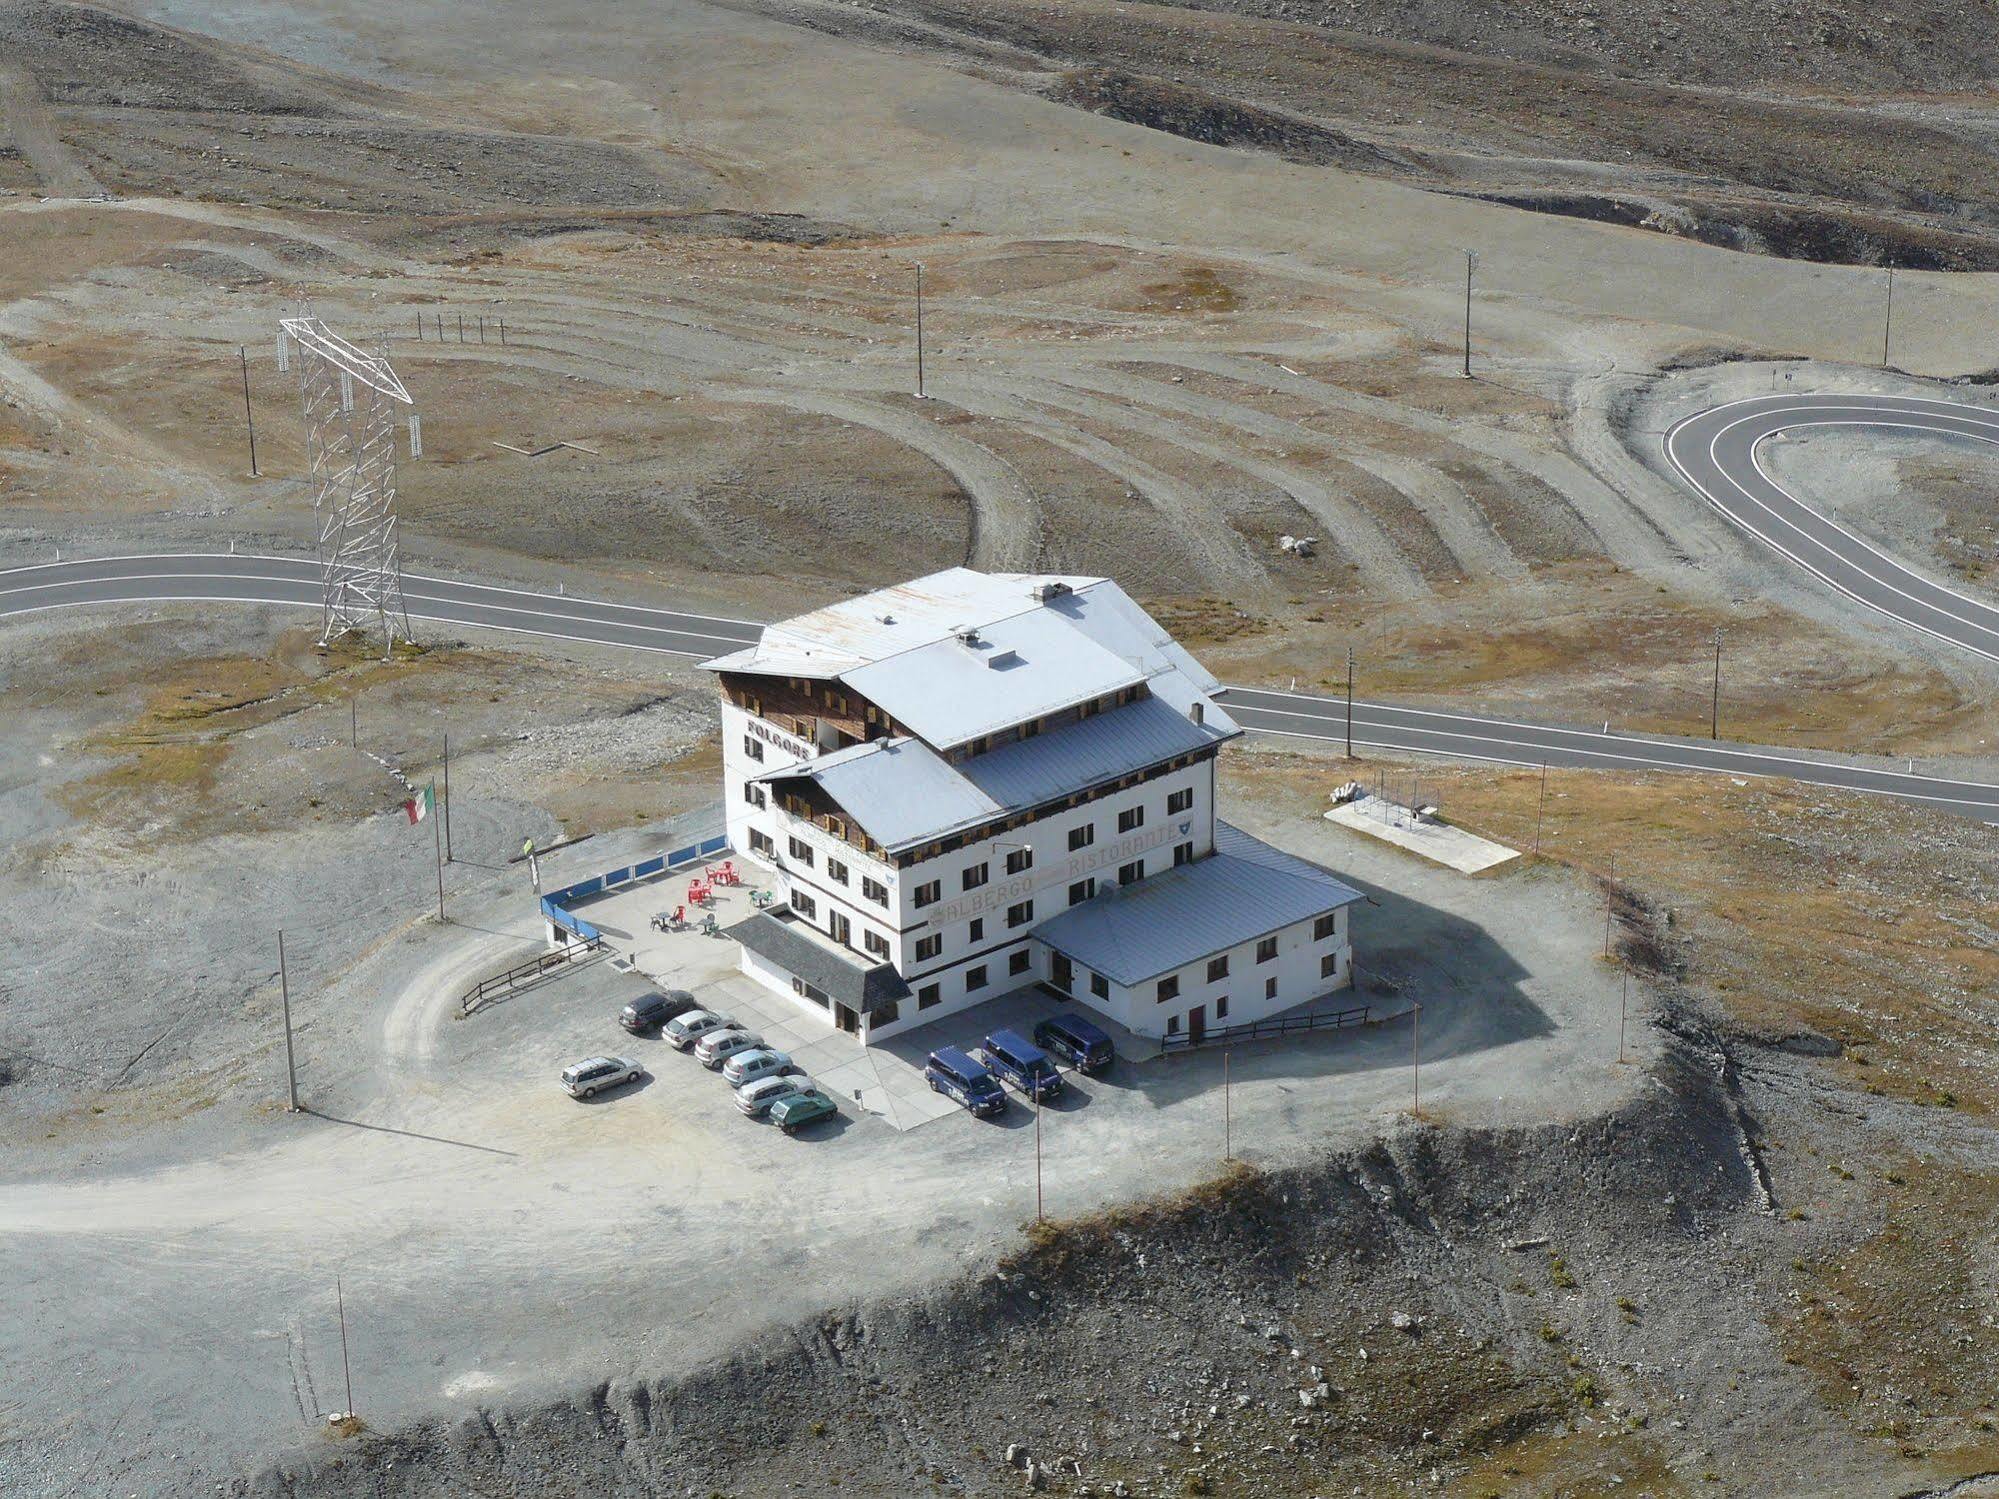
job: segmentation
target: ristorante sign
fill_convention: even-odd
[[[1109,843],[1078,851],[1063,865],[1029,870],[964,895],[948,903],[924,910],[924,924],[939,925],[959,921],[1030,898],[1037,888],[1072,883],[1102,869],[1117,867],[1153,848],[1188,835],[1193,824],[1189,819],[1136,832]],[[901,878],[922,880],[919,871],[906,871]]]

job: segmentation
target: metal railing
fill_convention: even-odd
[[[503,996],[511,995],[545,980],[558,970],[565,969],[591,955],[607,955],[610,950],[599,937],[589,937],[566,943],[559,947],[545,951],[497,975],[481,981],[460,996],[460,1017],[467,1016]]]
[[[1369,1023],[1371,1007],[1363,1005],[1348,1009],[1295,1016],[1282,1016],[1244,1024],[1204,1029],[1199,1035],[1187,1032],[1164,1036],[1160,1042],[1162,1054],[1221,1044],[1229,1044],[1277,1037],[1295,1033],[1329,1029],[1342,1029]]]

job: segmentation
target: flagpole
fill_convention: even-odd
[[[431,813],[434,826],[434,844],[436,851],[436,862],[438,905],[438,917],[441,922],[445,920],[442,841],[435,809],[435,789],[433,785],[428,790],[431,805]]]
[[[449,784],[449,741],[447,732],[443,737],[443,754],[442,759],[443,797],[441,810],[444,820],[443,836],[444,840],[444,859],[448,862],[452,860],[449,820],[450,791]]]

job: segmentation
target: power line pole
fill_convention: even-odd
[[[1891,261],[1886,266],[1886,297],[1884,313],[1884,328],[1882,348],[1881,365],[1883,369],[1889,368],[1894,284],[1894,268]]]
[[[1225,1162],[1232,1160],[1232,1117],[1231,1072],[1232,1050],[1225,1048],[1224,1056],[1225,1143]]]
[[[1350,644],[1346,649],[1346,756],[1350,761],[1353,757],[1353,702],[1354,680],[1354,650]]]
[[[1474,251],[1467,249],[1465,253],[1465,294],[1462,378],[1471,378],[1471,326],[1473,283],[1473,271],[1476,257]]]
[[[1605,915],[1603,957],[1610,957],[1615,874],[1615,863],[1613,858],[1610,865],[1610,871],[1605,883]]]
[[[916,313],[917,399],[925,399],[923,289],[923,265],[920,261],[915,263],[916,277]]]
[[[351,1377],[346,1326],[344,1316],[344,1291],[341,1278],[336,1276],[336,1292],[341,1341],[346,1407],[344,1414],[350,1417],[354,1415]]]
[[[1541,769],[1539,799],[1537,806],[1533,851],[1537,856],[1541,848],[1541,836],[1547,788],[1548,765],[1544,761]]]
[[[1618,1061],[1621,1066],[1626,1060],[1625,1051],[1626,1017],[1628,998],[1630,971],[1628,967],[1623,970],[1623,981],[1620,1002]]]
[[[1420,1120],[1420,1017],[1421,1005],[1418,1001],[1412,1009],[1412,1116]]]
[[[1036,1214],[1037,1223],[1044,1220],[1043,1205],[1041,1130],[1041,1120],[1042,1106],[1040,1094],[1037,1089],[1034,1096],[1035,1168],[1037,1209]]]
[[[287,1112],[300,1112],[296,1080],[295,1059],[288,988],[288,981],[284,935],[281,929],[278,934],[278,944],[280,963],[281,995],[287,1066],[288,1088]]]
[[[243,346],[239,346],[239,359],[241,370],[251,473],[253,477],[258,477],[258,470],[249,382],[247,368],[247,351]]]
[[[1714,654],[1711,717],[1711,739],[1718,740],[1718,725],[1719,693],[1721,669],[1722,634],[1720,626],[1715,628],[1714,635]]]
[[[449,863],[452,859],[450,820],[449,749],[448,733],[443,734],[442,764],[442,782],[443,796],[441,811],[443,819],[444,851],[444,860]]]
[[[438,917],[441,922],[445,919],[443,868],[444,863],[440,829],[441,818],[433,815],[438,899]]]

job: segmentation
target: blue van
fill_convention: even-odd
[[[1115,1059],[1113,1042],[1108,1034],[1088,1020],[1079,1016],[1061,1015],[1043,1021],[1034,1028],[1034,1040],[1040,1046],[1087,1075],[1108,1068]]]
[[[987,1067],[1019,1091],[1038,1100],[1061,1093],[1063,1085],[1059,1071],[1047,1054],[1016,1032],[1003,1029],[987,1035],[982,1044],[982,1059]]]
[[[929,1054],[924,1074],[932,1090],[950,1097],[979,1117],[1002,1113],[1008,1105],[1004,1089],[987,1069],[958,1047],[945,1046]]]

